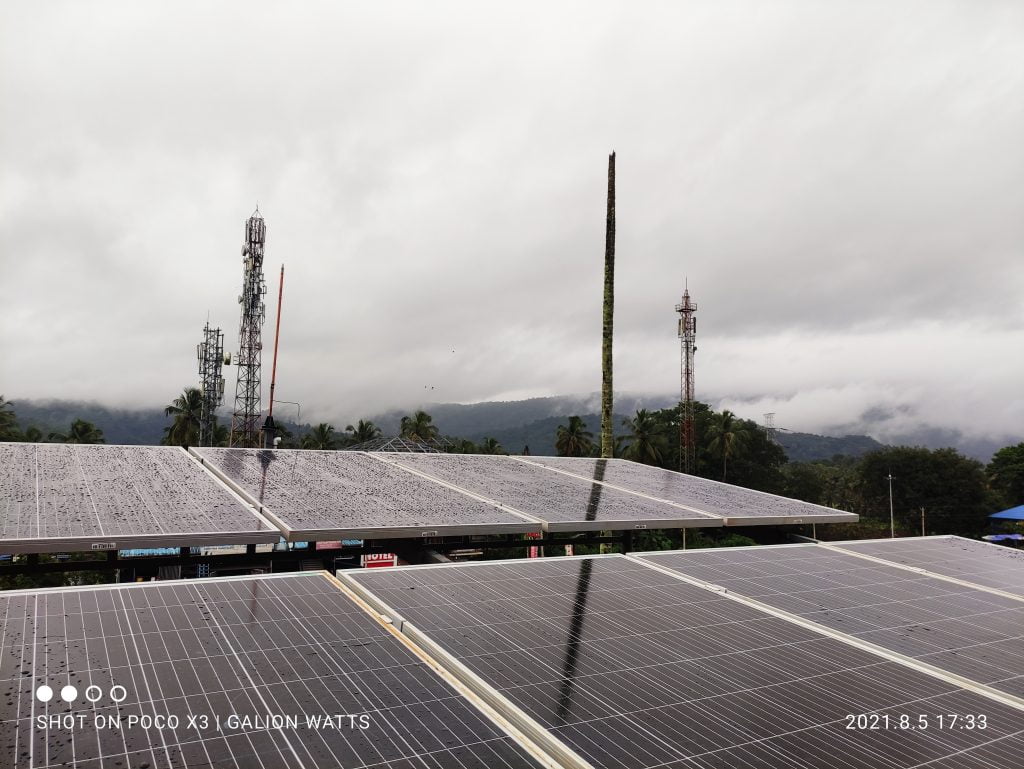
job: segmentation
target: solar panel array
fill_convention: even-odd
[[[280,525],[288,539],[384,538],[454,534],[539,532],[540,523],[471,497],[365,453],[356,452],[197,448],[190,451]]]
[[[404,633],[422,633],[442,649],[454,671],[461,664],[597,767],[620,769],[742,767],[836,767],[872,769],[915,767],[1007,769],[1018,767],[1024,743],[1024,711],[821,634],[620,555],[414,568],[345,575],[381,609],[403,622]],[[972,728],[943,728],[938,724],[950,714],[971,715]],[[875,728],[857,728],[858,717],[878,716]],[[986,728],[974,726],[983,714]]]
[[[324,574],[0,594],[0,766],[33,769],[47,767],[164,769],[188,767],[230,767],[234,769],[292,769],[376,767],[383,769],[527,769],[541,765],[430,668],[400,640],[349,599]],[[179,725],[160,729],[129,719],[178,717]],[[82,718],[81,722],[37,728],[39,716]],[[55,692],[45,704],[34,694],[41,685]],[[65,686],[76,687],[69,703],[60,694]],[[296,723],[270,721],[269,716],[296,718]],[[107,727],[119,715],[120,725]],[[306,718],[320,719],[311,727]]]
[[[892,562],[924,569],[931,572],[1012,593],[1024,597],[1024,552],[1009,548],[956,537],[926,537],[905,539],[834,543],[834,547],[881,558]]]
[[[851,522],[859,520],[857,515],[822,506],[624,460],[558,457],[529,457],[529,462],[585,478],[599,479],[607,484],[688,507],[692,510],[726,518],[726,525],[754,525],[804,523]]]
[[[701,581],[705,581],[820,624],[1024,698],[1024,602],[813,545],[800,545],[792,547],[766,547],[643,554],[642,559]]]
[[[207,473],[181,449],[173,447],[0,443],[0,553],[41,552],[159,546],[277,542],[280,535],[236,496]]]
[[[587,478],[569,476],[506,456],[402,453],[386,455],[391,461],[544,521],[548,531],[578,531],[612,529],[701,527],[722,526],[720,517],[653,500],[601,484],[599,472]]]

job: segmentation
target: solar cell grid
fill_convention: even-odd
[[[0,617],[4,618],[0,655],[0,684],[5,698],[0,719],[0,765],[13,767],[98,766],[167,767],[383,767],[535,767],[536,762],[322,575],[297,575],[288,577],[157,584],[142,587],[49,591],[0,595]],[[179,715],[182,726],[172,729],[96,728],[96,716],[119,715]],[[30,718],[55,713],[83,713],[87,719],[84,727],[36,729]],[[70,705],[56,698],[44,705],[32,696],[35,688],[46,683],[57,690],[69,682],[83,693]],[[298,716],[300,727],[231,722],[229,715],[252,719],[273,714]],[[308,728],[303,717],[346,714],[339,728]],[[93,706],[83,696],[87,685],[97,685],[106,695]],[[118,707],[106,694],[114,683],[124,686],[126,697]],[[349,715],[366,715],[368,728],[351,728]]]
[[[678,551],[640,555],[644,560],[714,584],[777,608],[1018,696],[1024,696],[1024,602],[811,545],[789,547],[763,547],[708,551]]]
[[[485,455],[421,454],[404,453],[387,455],[390,460],[544,521],[548,531],[580,531],[609,529],[707,527],[723,525],[717,517],[611,488],[593,480],[600,480],[600,474],[586,478],[573,477],[551,471],[538,465],[518,461],[510,457]]]
[[[517,459],[586,478],[594,478],[596,473],[601,474],[605,483],[624,489],[682,505],[727,519],[727,525],[749,525],[783,523],[857,521],[859,516],[839,510],[714,481],[625,460],[560,457],[530,457]]]
[[[1008,740],[1024,730],[1022,712],[695,586],[625,558],[606,557],[433,567],[346,575],[350,581],[368,591],[382,607],[409,622],[599,768],[759,766],[786,767],[908,767],[960,753],[968,766],[983,747],[990,767],[1017,767]],[[995,728],[981,733],[878,732],[845,729],[845,715],[869,712],[931,714],[949,710],[985,713]]]
[[[0,443],[0,552],[37,552],[138,547],[150,544],[176,546],[191,544],[270,543],[279,540],[279,533],[251,511],[249,507],[207,473],[180,448],[168,447]]]
[[[921,568],[934,573],[1009,592],[1024,597],[1024,552],[1007,547],[974,541],[958,537],[927,537],[890,540],[876,540],[857,542],[829,543],[833,547],[873,556],[895,563]]]
[[[359,452],[192,448],[192,452],[276,520],[291,539],[379,538],[468,533],[510,533],[540,531],[540,524],[483,502]]]

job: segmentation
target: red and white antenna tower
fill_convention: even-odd
[[[694,315],[697,309],[696,304],[692,302],[686,285],[682,299],[675,309],[679,314],[678,335],[681,341],[681,387],[680,444],[680,471],[689,474],[696,473],[696,464],[695,410],[694,403],[694,366],[696,322]]]

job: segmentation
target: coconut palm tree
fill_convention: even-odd
[[[9,441],[18,440],[18,431],[16,421],[16,416],[10,402],[6,401],[2,395],[0,395],[0,440]]]
[[[30,426],[25,429],[22,435],[22,440],[26,442],[38,443],[43,441],[43,435],[40,429],[35,426]]]
[[[348,434],[347,438],[349,445],[357,445],[374,439],[381,436],[381,431],[372,421],[368,420],[360,419],[355,426],[351,425],[346,426],[345,430]]]
[[[230,430],[227,425],[214,421],[211,437],[212,446],[219,447],[227,447],[230,439]]]
[[[728,459],[736,455],[744,449],[751,436],[750,431],[734,413],[726,409],[719,413],[713,413],[708,431],[710,439],[708,449],[711,454],[721,459],[723,468],[722,481],[726,480]]]
[[[304,436],[301,444],[303,449],[328,450],[336,449],[338,444],[338,439],[335,433],[332,425],[325,423],[320,423]]]
[[[411,416],[402,417],[400,425],[400,436],[411,440],[430,443],[438,439],[439,433],[437,426],[432,423],[432,417],[422,410],[418,410]]]
[[[601,411],[601,458],[612,458],[614,453],[613,418],[613,344],[614,279],[616,226],[615,217],[615,152],[609,155],[606,225],[606,237],[602,326],[602,388]]]
[[[202,392],[196,387],[187,387],[172,403],[165,408],[165,416],[174,416],[174,421],[165,434],[165,443],[172,445],[192,446],[197,444],[199,439],[202,407]]]
[[[93,424],[85,420],[77,419],[71,423],[69,432],[65,434],[55,432],[51,432],[48,436],[49,440],[72,444],[100,444],[105,442],[102,431]]]
[[[559,456],[581,457],[590,455],[593,449],[593,434],[586,430],[586,426],[581,417],[577,416],[570,416],[567,425],[558,425],[556,432],[555,448]]]
[[[629,431],[629,435],[625,437],[628,443],[622,453],[622,457],[643,463],[656,465],[661,463],[663,457],[662,452],[664,437],[660,431],[655,416],[645,409],[639,409],[633,419],[624,419],[622,423]]]
[[[483,454],[500,455],[506,455],[507,453],[496,439],[492,437],[485,437],[483,441],[479,445],[479,453]]]

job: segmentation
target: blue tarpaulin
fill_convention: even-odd
[[[991,518],[996,519],[1011,520],[1024,521],[1024,505],[1020,505],[989,516]]]

